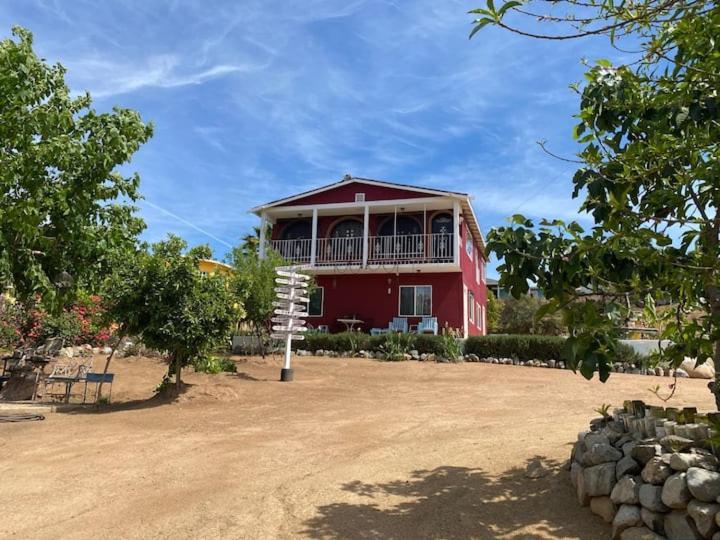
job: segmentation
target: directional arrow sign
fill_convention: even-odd
[[[305,326],[306,321],[299,319],[293,319],[285,317],[272,317],[271,321],[277,323],[287,325],[289,324],[294,326],[299,327]]]
[[[289,318],[291,317],[306,316],[308,311],[302,310],[292,310],[292,311],[280,309],[275,309],[273,314],[284,316]]]
[[[302,287],[304,288],[308,286],[308,282],[292,279],[280,278],[276,278],[275,281],[276,283],[281,284],[288,285],[296,287]]]
[[[286,294],[279,292],[276,295],[278,298],[295,301],[308,303],[309,301],[309,297],[305,297]]]
[[[284,340],[289,336],[286,334],[272,333],[270,338],[276,339],[280,339]],[[305,338],[305,336],[292,334],[291,336],[290,334],[291,340],[295,340],[297,341],[306,339]]]
[[[276,269],[276,274],[279,276],[296,279],[303,280],[309,280],[309,276],[307,275],[294,272],[280,269]]]

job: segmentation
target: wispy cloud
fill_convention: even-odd
[[[168,54],[152,56],[137,63],[112,60],[105,58],[92,58],[68,59],[65,63],[70,70],[70,81],[76,91],[87,90],[96,98],[105,98],[145,89],[158,88],[173,88],[201,84],[209,80],[230,74],[255,71],[263,67],[255,65],[242,65],[220,64],[193,70],[184,67],[178,55]]]
[[[169,229],[186,235],[195,243],[211,238],[218,250],[241,237],[256,222],[246,209],[270,200],[335,180],[347,173],[471,192],[483,230],[502,223],[510,213],[577,219],[578,202],[570,199],[572,168],[543,154],[534,142],[546,138],[558,154],[573,155],[578,149],[569,137],[578,98],[566,88],[584,72],[578,59],[614,56],[596,41],[555,44],[535,42],[490,28],[468,41],[469,21],[466,11],[480,3],[467,0],[395,2],[384,0],[358,0],[342,3],[331,0],[246,0],[242,2],[193,0],[155,2],[124,0],[108,2],[41,0],[7,0],[0,5],[0,29],[19,22],[35,31],[37,50],[51,62],[61,61],[68,69],[68,79],[74,92],[89,90],[102,110],[118,104],[135,108],[156,124],[156,135],[137,155],[130,167],[141,172],[143,194],[158,207],[141,207],[149,226],[148,237],[160,237]]]

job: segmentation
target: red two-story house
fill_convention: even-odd
[[[308,321],[314,327],[328,327],[332,332],[346,329],[341,319],[355,319],[364,331],[387,327],[394,317],[406,317],[410,325],[416,324],[424,317],[436,317],[440,331],[446,327],[458,330],[465,336],[485,334],[486,298],[484,241],[468,195],[460,193],[346,176],[341,181],[263,205],[252,210],[261,220],[260,257],[272,248],[292,262],[303,266],[314,275],[317,286],[311,298]]]

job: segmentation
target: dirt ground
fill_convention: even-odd
[[[186,372],[189,389],[173,403],[150,398],[166,367],[159,359],[121,358],[112,365],[116,376],[113,405],[101,412],[48,413],[46,421],[0,425],[0,537],[5,538],[399,538],[608,538],[609,526],[576,503],[563,462],[569,457],[570,445],[601,403],[621,404],[623,399],[653,400],[648,388],[669,379],[617,374],[606,384],[586,381],[568,371],[484,364],[384,363],[371,360],[303,357],[295,360],[295,382],[277,383],[281,359],[237,358],[238,374],[206,375]],[[710,410],[714,404],[703,380],[682,380],[673,405],[691,404]],[[538,480],[526,478],[526,466],[540,460],[549,473]]]

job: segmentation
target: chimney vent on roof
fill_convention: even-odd
[[[352,178],[351,174],[348,173],[343,176],[342,181],[345,182],[352,180]]]

